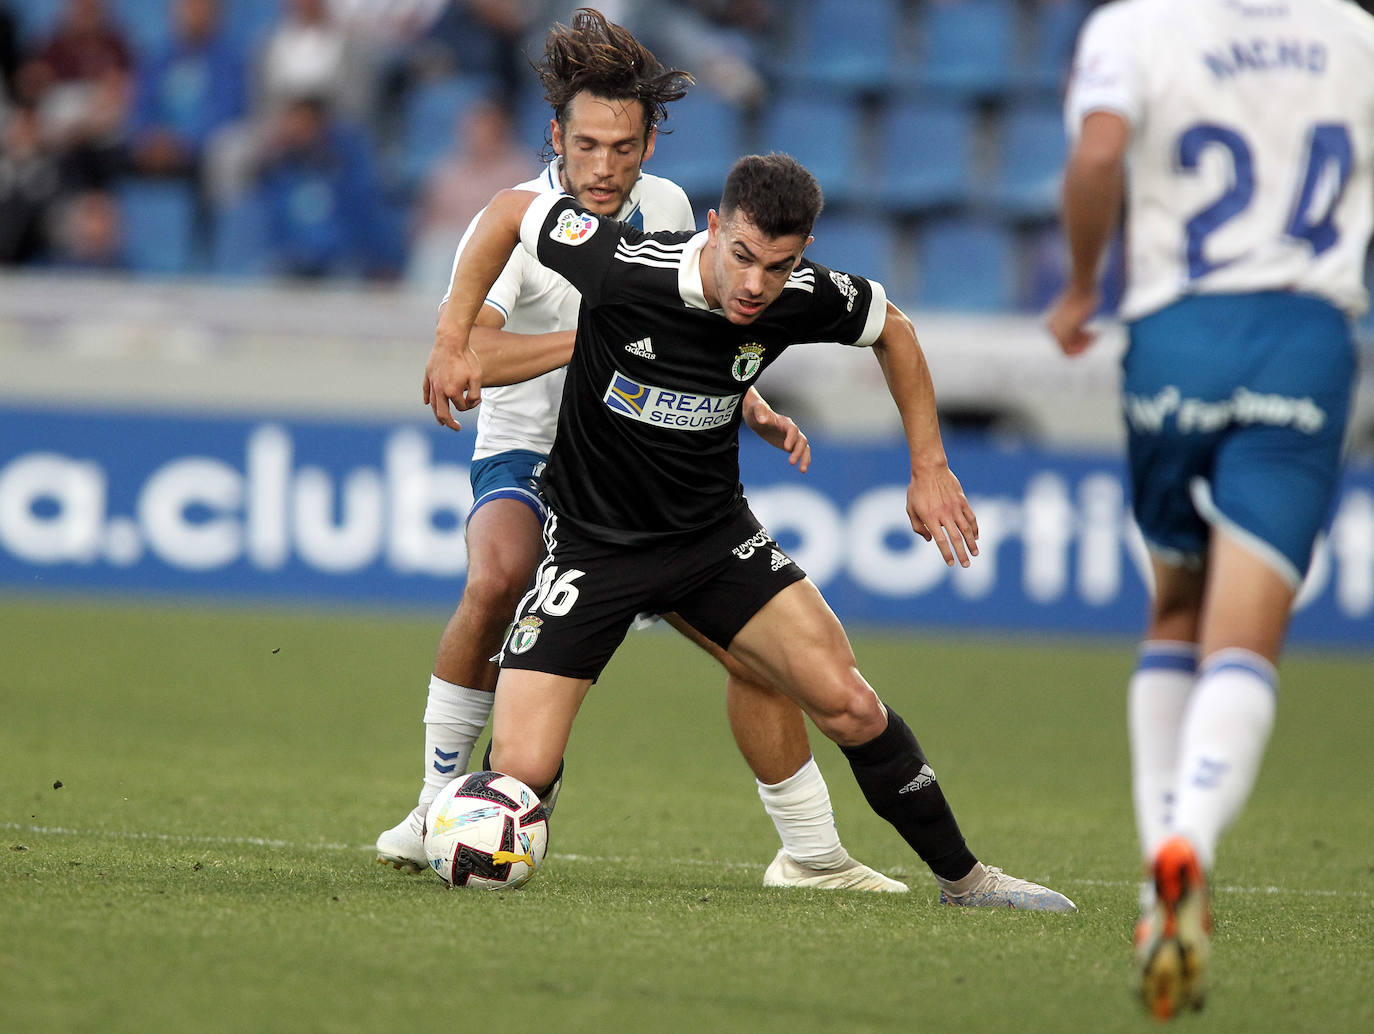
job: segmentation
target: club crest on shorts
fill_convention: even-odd
[[[731,368],[732,376],[738,381],[746,381],[751,379],[758,371],[763,359],[764,346],[756,343],[748,343],[740,346]]]
[[[593,236],[598,226],[598,220],[590,214],[571,210],[565,210],[560,213],[556,224],[549,233],[550,238],[557,243],[573,246],[580,245]]]
[[[514,626],[509,637],[507,648],[513,654],[522,654],[532,648],[537,640],[542,629],[542,620],[535,616],[528,616],[523,618]]]

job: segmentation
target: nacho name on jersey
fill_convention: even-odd
[[[613,413],[645,423],[681,430],[696,431],[717,428],[730,422],[739,404],[742,394],[718,396],[658,387],[641,383],[617,371],[613,374],[602,400]]]

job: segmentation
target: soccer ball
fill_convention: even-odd
[[[548,814],[535,792],[512,776],[490,771],[469,773],[453,781],[433,800],[426,815],[423,832],[423,844],[430,867],[449,887],[516,888],[527,882],[542,864],[548,845]]]

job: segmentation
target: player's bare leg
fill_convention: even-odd
[[[462,598],[440,637],[424,718],[425,726],[424,776],[417,804],[402,821],[379,836],[376,847],[378,862],[416,873],[426,866],[422,840],[422,822],[429,803],[449,781],[465,772],[474,746],[491,712],[498,667],[490,659],[496,654],[518,602],[544,552],[540,522],[532,509],[520,501],[502,498],[489,501],[472,513],[467,525],[468,575]]]
[[[495,687],[498,668],[491,658],[499,651],[505,632],[534,571],[544,554],[541,522],[530,507],[514,499],[496,499],[484,504],[470,516],[467,528],[468,572],[462,599],[443,632],[436,654],[434,674],[451,683],[492,692]]]
[[[1207,884],[1220,836],[1240,812],[1253,787],[1274,721],[1277,685],[1276,665],[1287,629],[1295,587],[1253,551],[1223,531],[1212,532],[1205,596],[1199,626],[1201,668],[1179,735],[1178,799],[1172,824],[1174,835],[1155,852],[1152,868],[1157,899],[1138,930],[1137,943],[1143,1000],[1154,1015],[1166,1018],[1185,1008],[1201,1008],[1205,992],[1211,918]]]
[[[592,683],[591,678],[577,679],[529,670],[506,668],[500,674],[492,717],[492,744],[490,762],[492,769],[516,777],[543,796],[558,776],[575,717]]]
[[[906,892],[907,886],[852,858],[844,848],[835,825],[828,787],[812,755],[803,713],[798,706],[677,615],[669,613],[664,620],[718,661],[727,671],[727,713],[735,741],[756,778],[759,795],[783,845],[764,873],[764,886]]]
[[[897,713],[884,705],[860,673],[844,630],[809,578],[785,587],[742,628],[730,645],[730,652],[794,699],[823,733],[840,745],[871,808],[895,827],[937,876],[942,902],[958,905],[1075,912],[1074,904],[1061,894],[982,865],[968,849],[941,788],[914,735]]]

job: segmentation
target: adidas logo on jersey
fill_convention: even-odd
[[[652,360],[656,359],[656,354],[652,349],[652,345],[651,338],[647,337],[646,338],[630,343],[625,346],[625,350],[631,354],[645,359]]]
[[[790,558],[776,548],[771,551],[771,558],[770,567],[771,571],[775,572],[793,562]]]

